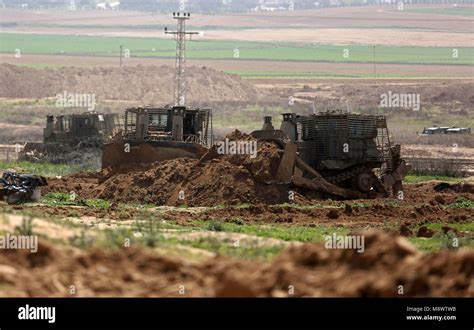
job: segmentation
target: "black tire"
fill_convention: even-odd
[[[15,193],[6,196],[6,200],[7,204],[12,205],[17,205],[22,203],[23,201],[23,197],[19,194]]]

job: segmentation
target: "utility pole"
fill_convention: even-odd
[[[123,45],[120,45],[120,67],[122,67],[123,52]]]
[[[195,35],[199,32],[186,32],[186,20],[190,19],[190,12],[173,12],[173,18],[177,20],[177,31],[169,31],[165,26],[165,34],[170,34],[175,36],[176,44],[175,77],[174,94],[174,100],[175,104],[181,106],[185,106],[186,102],[186,79],[185,75],[186,67],[186,39],[187,35]]]
[[[376,47],[377,46],[373,45],[373,69],[375,84],[377,84],[376,75]]]

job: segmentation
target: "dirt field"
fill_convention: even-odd
[[[374,64],[360,63],[333,63],[266,61],[232,60],[189,60],[187,64],[199,67],[204,66],[223,71],[249,73],[251,78],[255,79],[258,84],[272,83],[284,84],[294,82],[314,82],[320,80],[328,80],[324,75],[331,77],[338,74],[348,76],[343,78],[328,78],[332,80],[349,79],[360,76],[373,76]],[[384,81],[386,76],[398,76],[427,77],[435,81],[439,77],[470,79],[474,76],[474,68],[469,66],[425,65],[377,64],[376,69],[377,80]],[[31,66],[49,66],[54,68],[64,66],[89,67],[119,67],[119,59],[111,57],[63,56],[26,54],[20,59],[15,58],[13,54],[0,54],[0,62],[16,65]],[[145,65],[170,66],[174,65],[174,59],[146,58],[129,58],[124,60],[123,65],[128,66]],[[277,68],[280,75],[290,74],[289,77],[274,78],[262,77],[252,77],[252,72],[272,72]],[[313,73],[324,77],[295,78],[296,74],[302,74]]]
[[[328,250],[320,245],[307,245],[290,248],[272,262],[262,263],[236,261],[220,257],[214,257],[203,263],[191,263],[178,259],[134,248],[111,251],[94,250],[86,252],[58,248],[49,244],[42,244],[39,253],[33,256],[17,251],[0,254],[0,277],[2,284],[1,296],[69,296],[70,287],[74,284],[74,296],[188,296],[247,297],[251,296],[272,297],[301,296],[322,297],[340,296],[383,297],[399,295],[399,284],[406,287],[405,296],[473,296],[472,285],[474,253],[466,251],[440,253],[429,255],[421,254],[403,239],[370,232],[367,236],[367,249],[365,254],[350,251]]]
[[[474,43],[470,34],[459,32],[455,33],[439,32],[435,34],[431,32],[411,31],[392,29],[388,31],[383,31],[351,28],[347,29],[295,29],[288,28],[284,30],[274,29],[252,29],[241,31],[215,30],[205,33],[205,40],[238,40],[268,42],[286,42],[290,41],[302,43],[315,43],[342,45],[372,44],[381,45],[410,46],[455,47],[472,47]],[[162,31],[139,30],[109,31],[103,29],[59,28],[34,28],[6,28],[3,32],[35,34],[76,35],[119,37],[137,37],[160,38],[164,37]]]
[[[401,202],[395,199],[383,200],[355,200],[350,202],[334,201],[329,198],[323,199],[316,194],[311,195],[306,192],[299,192],[310,195],[305,198],[300,193],[295,200],[294,208],[290,205],[276,205],[279,200],[266,196],[264,200],[254,197],[265,190],[272,191],[269,187],[254,191],[253,199],[240,196],[217,204],[213,196],[208,196],[208,200],[202,200],[198,203],[189,202],[195,195],[183,201],[178,201],[172,197],[161,204],[179,206],[185,204],[196,207],[195,211],[188,209],[163,208],[167,210],[162,217],[169,221],[174,221],[183,226],[190,225],[197,217],[209,221],[228,221],[232,223],[232,219],[241,219],[246,224],[272,224],[303,225],[307,226],[316,225],[343,226],[353,229],[361,229],[368,228],[385,229],[390,228],[392,233],[399,233],[400,226],[406,225],[415,227],[428,221],[448,225],[452,223],[470,223],[473,219],[472,210],[460,208],[445,209],[441,206],[453,203],[458,197],[473,200],[474,188],[472,182],[457,186],[442,192],[436,193],[435,188],[440,182],[423,183],[407,185],[404,190],[405,200]],[[97,180],[82,177],[76,177],[58,180],[50,179],[50,185],[44,192],[59,192],[68,193],[74,190],[79,197],[84,199],[88,198],[97,185]],[[107,217],[125,220],[134,218],[132,214],[121,214],[119,209],[103,210],[74,209],[62,207],[42,207],[41,211],[51,215],[72,216],[78,212],[80,216],[102,218]],[[116,203],[120,201],[133,203],[137,201],[133,196],[127,195],[117,196],[117,194],[108,198]],[[232,205],[226,209],[204,208],[200,209],[199,206],[218,206],[222,204]],[[238,207],[242,202],[251,203],[249,207]],[[238,189],[245,184],[235,184],[234,188]],[[299,208],[297,204],[315,207]],[[337,208],[336,205],[343,205],[343,208]]]
[[[162,223],[153,230],[159,232],[161,238],[145,249],[138,241],[143,228],[115,238],[119,248],[83,248],[91,242],[100,242],[102,237],[121,230],[137,226],[139,209],[120,209],[116,203],[105,209],[73,206],[8,206],[2,203],[1,231],[11,231],[22,226],[26,217],[33,220],[35,233],[40,235],[40,248],[36,255],[17,250],[0,254],[0,295],[5,296],[201,296],[271,296],[275,297],[296,296],[344,296],[377,297],[400,296],[400,284],[406,296],[473,296],[474,252],[468,248],[452,251],[447,250],[426,254],[418,251],[407,239],[415,239],[424,242],[443,235],[472,241],[472,232],[458,230],[453,227],[472,224],[472,209],[444,207],[459,198],[474,200],[474,188],[472,184],[454,185],[441,192],[434,192],[437,182],[405,186],[406,198],[403,202],[391,200],[364,200],[345,202],[343,207],[336,207],[333,200],[315,200],[314,208],[285,205],[268,205],[260,204],[220,208],[186,208],[158,207],[148,211],[151,218],[140,225],[145,228],[153,222]],[[245,232],[207,231],[195,227],[196,218],[211,224],[228,224],[243,228],[253,225],[262,228],[282,228],[303,232],[326,227],[326,236],[345,228],[353,235],[362,235],[365,239],[365,251],[328,249],[323,243],[303,244],[297,241],[285,241],[260,234],[245,234]],[[222,255],[216,250],[220,243],[232,251],[279,248],[285,251],[270,261],[245,260]],[[84,178],[76,176],[66,179],[69,184],[62,189],[52,180],[53,189],[68,192],[73,182],[84,183]],[[120,248],[121,241],[131,238],[131,244]],[[425,225],[435,223],[438,229],[429,229]],[[211,246],[201,246],[203,241],[213,242]]]

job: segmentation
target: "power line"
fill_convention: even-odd
[[[165,27],[165,34],[170,34],[174,36],[176,41],[175,79],[174,93],[175,103],[176,105],[185,106],[186,102],[186,79],[185,75],[186,67],[186,37],[199,34],[197,32],[186,32],[186,20],[190,19],[190,13],[182,12],[173,12],[173,18],[177,20],[177,31],[168,31],[167,27]]]

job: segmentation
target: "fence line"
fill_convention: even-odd
[[[0,161],[14,161],[18,160],[19,154],[23,149],[25,147],[21,145],[0,145]]]
[[[470,158],[444,158],[422,157],[415,157],[405,156],[403,157],[407,162],[407,163],[412,165],[412,172],[420,174],[450,175],[474,175],[474,159]]]

